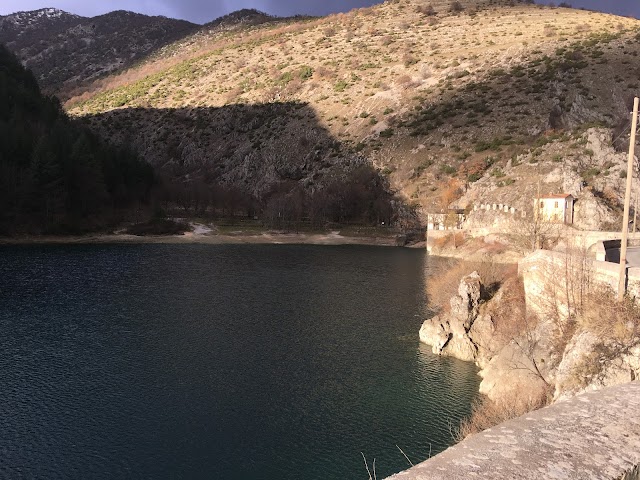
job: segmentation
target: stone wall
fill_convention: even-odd
[[[619,265],[611,262],[596,260],[578,255],[568,255],[562,252],[540,250],[528,256],[519,263],[519,274],[523,280],[527,305],[534,309],[538,314],[549,315],[549,308],[560,308],[560,312],[565,316],[568,312],[561,306],[567,304],[567,295],[570,289],[580,288],[580,284],[595,282],[608,287],[617,293],[619,281]],[[634,298],[640,298],[640,268],[627,268],[627,293]],[[599,253],[598,258],[603,256]]]

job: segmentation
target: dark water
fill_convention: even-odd
[[[0,247],[0,478],[84,479],[138,478],[163,479],[368,479],[360,451],[376,463],[378,479],[408,467],[396,444],[416,463],[451,444],[450,427],[468,412],[479,382],[473,365],[433,356],[419,345],[417,334],[424,313],[424,278],[427,259],[423,251],[364,247],[149,245]]]

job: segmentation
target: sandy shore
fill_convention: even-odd
[[[395,237],[369,237],[343,236],[336,232],[317,234],[263,233],[254,235],[238,232],[238,234],[229,234],[225,235],[211,234],[199,235],[201,234],[188,233],[184,235],[164,236],[138,236],[123,234],[106,234],[79,236],[33,236],[0,238],[0,245],[58,244],[213,244],[298,244],[321,245],[363,245],[386,246],[397,246]],[[424,248],[424,243],[410,246],[413,248]]]

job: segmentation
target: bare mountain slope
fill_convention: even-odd
[[[107,75],[123,71],[142,62],[157,53],[162,57],[162,49],[179,41],[178,45],[186,45],[263,25],[291,21],[291,19],[275,17],[253,9],[245,9],[233,12],[203,25],[162,17],[153,17],[125,11],[116,11],[92,18],[82,17],[51,8],[28,12],[20,12],[0,18],[0,43],[4,43],[35,73],[44,89],[65,99],[87,85]],[[176,48],[171,48],[163,53],[173,56]]]
[[[63,92],[77,85],[120,70],[134,64],[163,46],[173,42],[197,30],[199,26],[180,20],[175,20],[162,17],[151,17],[124,11],[118,11],[93,18],[84,18],[54,9],[45,9],[31,12],[21,12],[0,18],[0,40],[21,59],[26,66],[33,70],[43,88],[50,92]]]
[[[544,7],[508,1],[433,1],[430,10],[422,0],[394,0],[368,9],[280,26],[269,24],[247,31],[171,45],[172,54],[179,53],[172,64],[167,54],[96,87],[96,92],[67,104],[74,115],[85,116],[93,128],[114,138],[131,138],[155,165],[181,164],[181,172],[196,176],[222,165],[235,171],[240,164],[259,169],[262,149],[269,144],[269,155],[278,155],[271,126],[278,118],[265,118],[251,122],[252,128],[224,136],[226,120],[201,118],[202,127],[209,134],[202,136],[186,122],[184,127],[158,136],[164,125],[161,116],[146,116],[119,129],[112,121],[118,109],[143,108],[149,110],[191,109],[192,113],[233,104],[304,103],[339,143],[332,149],[323,149],[314,162],[359,156],[383,171],[408,199],[428,209],[444,207],[483,177],[503,196],[518,191],[518,180],[503,178],[500,172],[515,155],[530,155],[533,162],[561,162],[578,154],[574,142],[557,140],[589,124],[624,131],[630,100],[639,90],[640,21],[581,10]],[[551,158],[542,154],[541,148],[552,140],[559,145]],[[575,173],[594,179],[586,159]],[[168,155],[167,145],[180,142],[180,155]],[[250,177],[241,180],[257,192],[262,188]],[[298,129],[296,122],[288,122],[287,131]],[[154,148],[148,148],[150,139],[157,139]],[[252,155],[238,154],[248,148]]]

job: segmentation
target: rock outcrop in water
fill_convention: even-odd
[[[483,378],[479,391],[494,400],[510,395],[537,397],[548,394],[556,400],[587,391],[640,379],[640,321],[636,307],[628,305],[606,322],[615,322],[616,315],[626,318],[624,322],[612,323],[608,332],[595,330],[593,316],[604,315],[593,306],[569,319],[559,319],[550,311],[540,309],[540,298],[535,298],[529,289],[525,289],[521,279],[509,278],[493,296],[475,271],[461,280],[457,294],[452,297],[448,308],[438,315],[425,321],[420,330],[420,341],[431,346],[434,353],[476,363],[481,369],[480,374]]]
[[[538,391],[545,386],[544,382],[527,354],[531,349],[532,339],[521,338],[512,341],[510,333],[500,321],[505,306],[509,304],[509,292],[518,286],[511,282],[491,297],[479,274],[475,272],[461,279],[457,293],[450,301],[450,308],[443,313],[424,322],[420,330],[420,340],[424,343],[430,345],[434,354],[453,357],[466,361],[473,361],[482,369],[480,373],[483,379],[479,390],[492,398],[496,398],[515,388],[520,388],[526,391]],[[525,316],[520,304],[513,304],[513,315]]]
[[[486,326],[485,318],[478,319],[483,286],[479,274],[475,272],[461,280],[457,295],[450,299],[450,310],[446,313],[425,321],[420,330],[420,338],[422,342],[431,345],[434,354],[451,356],[468,361],[476,361],[478,357],[479,347],[474,339],[477,335],[478,325]]]

